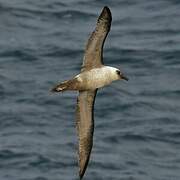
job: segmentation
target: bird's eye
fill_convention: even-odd
[[[121,74],[119,70],[116,71],[119,76]]]

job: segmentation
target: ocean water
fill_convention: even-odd
[[[28,0],[8,0],[0,0],[0,134],[0,180],[78,180],[77,141],[75,126],[75,108],[77,92],[66,92],[62,94],[50,94],[49,89],[57,83],[71,77],[79,72],[82,62],[84,47],[88,37],[94,28],[98,16],[105,5],[110,7],[113,17],[112,26],[104,48],[104,62],[108,65],[120,68],[129,78],[128,82],[123,81],[115,82],[109,86],[98,91],[95,106],[95,123],[94,144],[89,165],[84,178],[86,180],[180,180],[180,32],[180,1],[176,0],[136,0],[132,1],[128,0],[88,0],[38,0],[34,1]]]

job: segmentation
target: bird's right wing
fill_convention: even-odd
[[[94,124],[94,120],[93,115],[95,98],[97,91],[98,90],[93,90],[95,91],[80,91],[79,94],[77,101],[76,114],[76,126],[78,134],[79,142],[79,173],[80,179],[82,178],[86,170],[88,164],[91,151],[93,143],[93,138]]]
[[[102,58],[103,48],[104,42],[108,33],[110,30],[112,18],[110,10],[107,6],[105,6],[102,11],[97,21],[96,27],[89,39],[86,46],[85,53],[83,61],[83,66],[82,64],[81,72],[84,71],[99,67],[101,67],[103,63],[103,56]]]

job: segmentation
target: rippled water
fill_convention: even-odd
[[[122,0],[118,1],[105,0],[101,1],[95,0],[88,1],[82,0],[60,0],[14,1],[0,0],[0,96],[1,102],[0,115],[0,179],[5,180],[63,180],[78,179],[77,152],[77,140],[75,128],[75,117],[74,113],[77,93],[69,92],[52,96],[49,90],[55,83],[67,79],[79,72],[82,61],[84,46],[89,35],[94,28],[96,20],[102,8],[106,5],[111,8],[113,19],[111,31],[105,45],[104,62],[109,65],[121,68],[129,78],[129,82],[116,82],[109,86],[98,91],[95,108],[95,124],[94,145],[89,166],[83,179],[93,180],[180,180],[180,79],[180,20],[180,1],[174,0],[154,0],[150,1],[140,0]]]

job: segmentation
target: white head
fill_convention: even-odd
[[[110,76],[113,76],[114,81],[115,80],[119,80],[123,79],[127,81],[128,81],[128,78],[125,76],[124,75],[119,69],[112,67],[110,67],[110,70],[112,75]]]

